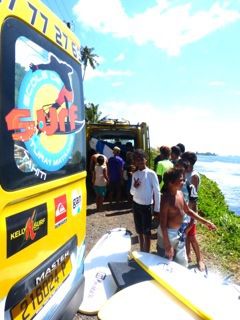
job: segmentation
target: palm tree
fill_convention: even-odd
[[[96,105],[93,103],[88,103],[86,104],[85,105],[85,115],[86,121],[91,123],[95,123],[99,122],[100,118],[102,114],[102,112],[98,111],[99,106],[97,103]]]
[[[93,53],[94,49],[95,48],[90,48],[86,46],[84,47],[82,47],[80,52],[81,54],[81,60],[83,67],[83,81],[85,76],[87,66],[90,65],[94,70],[98,64],[99,64],[96,59],[98,56],[97,54]]]

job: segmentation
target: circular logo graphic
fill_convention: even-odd
[[[37,118],[37,111],[44,108],[44,106],[49,106],[53,105],[60,91],[64,85],[57,72],[48,70],[37,70],[33,72],[30,70],[25,76],[20,86],[18,102],[18,108],[23,109],[29,109],[31,115],[30,119],[25,117],[24,121],[35,121],[36,126],[36,133],[29,140],[24,142],[27,149],[33,160],[38,166],[40,168],[49,171],[56,171],[62,168],[67,162],[71,156],[74,143],[74,133],[60,134],[53,133],[52,135],[46,135],[46,133],[40,130],[37,130],[37,125],[41,130],[43,125]],[[56,112],[59,113],[60,109],[67,107],[63,104]],[[70,105],[73,102],[67,101]],[[51,123],[46,124],[51,126]]]

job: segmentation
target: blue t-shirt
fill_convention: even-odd
[[[117,182],[121,180],[122,176],[122,172],[124,164],[124,163],[123,159],[119,156],[113,156],[108,159],[108,173],[110,182]]]

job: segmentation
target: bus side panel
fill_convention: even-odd
[[[8,204],[1,210],[1,226],[5,226],[2,234],[6,244],[2,245],[1,257],[1,291],[6,294],[7,288],[17,282],[32,270],[36,268],[42,261],[46,259],[65,243],[73,236],[77,236],[77,245],[81,246],[85,240],[86,224],[86,201],[85,178],[68,185],[45,192],[40,195],[34,197],[26,200],[20,198],[16,204]]]
[[[76,311],[82,298],[84,281],[83,276],[83,265],[85,249],[86,217],[86,201],[85,174],[80,180],[64,185],[60,188],[54,188],[34,197],[24,201],[20,199],[16,203],[8,204],[2,209],[0,225],[5,227],[2,233],[2,238],[5,242],[2,246],[3,249],[0,260],[2,261],[0,277],[1,287],[1,298],[7,301],[5,306],[0,304],[1,308],[5,308],[5,313],[9,313],[10,309],[26,300],[26,297],[35,294],[35,289],[38,285],[38,294],[41,296],[45,290],[40,283],[46,280],[52,270],[56,269],[60,262],[66,262],[69,258],[71,266],[69,268],[67,277],[60,280],[60,286],[53,298],[41,311],[41,316],[58,312],[62,308],[59,302],[67,298],[68,302],[64,305],[72,305],[68,312]],[[26,310],[30,310],[29,301],[26,305]],[[42,308],[41,303],[37,306]],[[72,308],[75,303],[75,309]]]

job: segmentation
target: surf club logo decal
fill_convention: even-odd
[[[62,195],[57,198],[54,199],[55,207],[55,227],[58,227],[67,221],[67,202],[66,195]]]
[[[7,235],[7,257],[11,256],[18,252],[47,235],[47,208],[46,204],[42,204],[38,206],[16,214],[7,218],[6,217]]]
[[[77,189],[72,191],[72,215],[74,215],[74,216],[80,213],[81,212],[82,202],[82,193],[80,189]]]
[[[75,139],[75,134],[83,129],[85,122],[78,119],[79,112],[78,111],[79,106],[74,103],[74,93],[72,87],[72,78],[73,70],[71,66],[60,60],[55,56],[50,53],[48,62],[44,64],[30,64],[30,69],[25,75],[21,84],[16,108],[12,109],[6,117],[8,130],[13,130],[12,136],[13,140],[24,143],[27,150],[34,162],[41,170],[54,171],[61,169],[67,162],[71,156]]]

